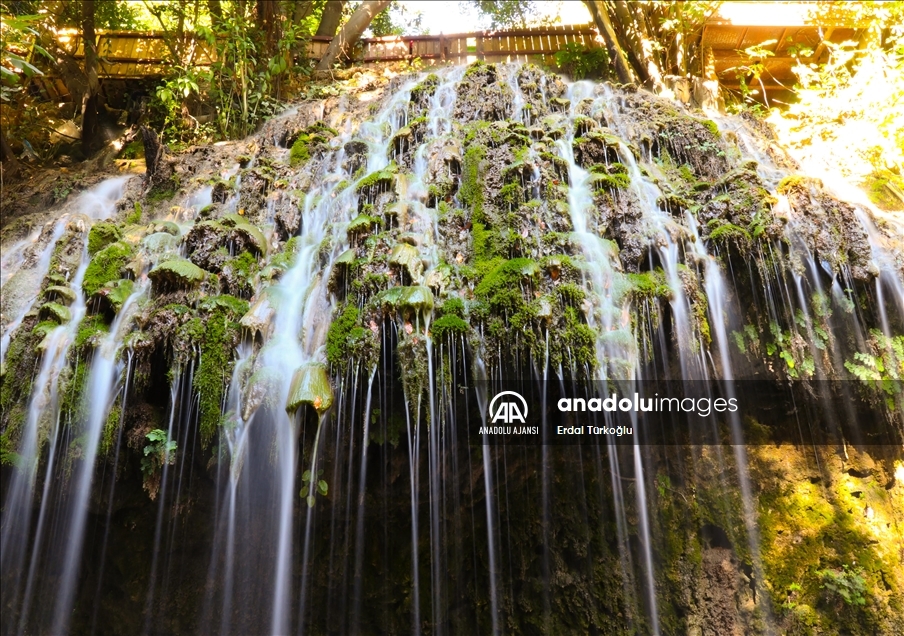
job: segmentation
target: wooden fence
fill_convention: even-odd
[[[724,87],[736,88],[752,61],[758,62],[765,70],[758,82],[769,92],[783,89],[794,84],[793,66],[799,62],[814,63],[824,62],[831,43],[860,39],[864,31],[858,24],[832,24],[824,30],[803,18],[760,20],[759,14],[752,19],[748,17],[740,23],[716,16],[707,21],[701,37],[701,46],[712,51],[715,71]],[[352,54],[353,64],[371,65],[386,62],[419,59],[429,64],[464,64],[479,60],[490,62],[552,62],[552,56],[570,43],[596,48],[603,44],[593,25],[565,25],[502,31],[485,31],[447,35],[398,36],[366,38],[359,41]],[[98,33],[99,75],[103,79],[130,80],[161,77],[166,72],[171,58],[164,35],[158,32],[100,32]],[[205,66],[215,61],[215,50],[204,41],[196,38],[188,41],[183,65]],[[66,99],[68,93],[61,80],[50,75],[36,78],[35,83],[52,101]],[[60,35],[60,45],[78,59],[84,58],[83,45],[77,31]],[[331,42],[331,37],[314,36],[308,43],[306,55],[311,59],[320,59]],[[768,43],[768,53],[756,61],[741,51],[758,43]],[[789,53],[791,45],[808,47],[812,52],[806,57],[798,57]]]

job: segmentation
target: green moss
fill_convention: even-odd
[[[80,421],[87,413],[88,405],[85,400],[85,395],[90,367],[84,358],[78,357],[71,374],[62,388],[61,412],[68,420]]]
[[[85,272],[82,284],[82,289],[86,295],[92,295],[108,283],[120,279],[124,269],[133,256],[134,251],[131,246],[120,241],[111,244],[104,248],[94,255]]]
[[[149,203],[154,204],[170,200],[174,197],[179,186],[178,180],[172,178],[170,181],[156,185],[149,191],[146,197],[146,201]]]
[[[333,395],[326,369],[323,365],[315,363],[307,363],[295,371],[290,388],[286,409],[291,415],[304,404],[310,405],[321,415],[333,404]]]
[[[122,418],[122,407],[121,403],[117,403],[110,409],[102,432],[100,450],[102,455],[107,456],[113,450]]]
[[[71,318],[71,312],[66,306],[53,302],[47,302],[42,305],[39,311],[39,318],[46,320],[51,320],[61,324],[67,323]]]
[[[160,263],[151,270],[148,275],[156,285],[173,289],[184,289],[194,287],[206,278],[207,272],[188,260],[179,258]]]
[[[523,258],[517,258],[506,261],[502,261],[485,275],[475,289],[475,295],[479,298],[488,302],[491,309],[498,311],[519,311],[525,303],[522,284],[537,277],[540,270],[539,266],[534,260]]]
[[[717,138],[721,138],[721,133],[719,129],[717,124],[712,120],[707,119],[703,120],[699,120],[709,131],[713,136]]]
[[[232,354],[239,335],[240,327],[237,321],[248,308],[247,302],[227,295],[222,295],[208,299],[200,309],[206,313],[204,319],[197,317],[188,322],[182,332],[186,335],[193,334],[195,342],[200,342],[200,357],[197,369],[193,378],[193,387],[198,395],[199,423],[202,445],[207,448],[213,438],[221,419],[221,408],[231,373]]]
[[[411,101],[421,101],[432,96],[435,92],[440,82],[439,78],[436,74],[431,73],[419,84],[412,89],[410,95]]]
[[[441,308],[442,314],[444,316],[456,316],[460,318],[464,318],[465,312],[464,302],[458,296],[446,299]]]
[[[468,323],[458,316],[454,315],[444,315],[433,322],[431,326],[431,333],[434,340],[437,341],[442,340],[445,336],[457,334],[463,335],[468,333],[469,329]]]
[[[628,293],[636,299],[668,298],[671,296],[671,292],[666,275],[660,267],[655,270],[641,273],[632,273],[624,274],[629,286]]]
[[[331,323],[327,335],[326,347],[328,362],[334,366],[338,366],[349,357],[350,343],[350,332],[359,326],[359,311],[355,306],[348,304]]]
[[[310,151],[308,147],[311,141],[310,136],[306,134],[301,134],[293,144],[290,151],[290,165],[294,167],[306,162],[310,159],[311,155]]]
[[[524,202],[524,188],[518,183],[509,183],[500,190],[499,197],[500,201],[511,206],[517,206]]]
[[[468,148],[463,158],[461,184],[458,195],[463,204],[471,209],[471,217],[472,223],[478,223],[484,220],[482,208],[484,200],[483,185],[481,180],[482,164],[485,157],[485,147],[478,145],[473,145]]]
[[[356,191],[361,192],[370,192],[374,190],[388,189],[392,187],[394,176],[398,171],[398,166],[393,161],[387,167],[369,174],[361,179],[356,185]]]
[[[349,237],[361,234],[367,233],[374,227],[378,227],[381,223],[381,219],[367,214],[361,214],[350,222],[347,228],[347,233]]]
[[[99,343],[100,337],[109,332],[109,324],[108,326],[100,314],[85,317],[79,325],[74,345],[77,349],[81,350],[86,347],[96,347]]]
[[[142,212],[142,208],[140,202],[135,201],[133,209],[125,218],[124,221],[127,225],[135,224],[139,224],[141,222]]]
[[[608,165],[602,164],[596,164],[590,168],[591,174],[591,183],[596,190],[612,190],[625,189],[630,187],[631,181],[627,168],[623,163],[616,162]]]
[[[33,324],[34,318],[26,318],[17,330],[13,332],[4,361],[5,372],[0,380],[0,419],[4,424],[4,432],[12,439],[17,435],[19,426],[24,422],[26,400],[30,394],[37,361],[37,346],[47,333],[38,330],[38,325]]]
[[[574,283],[564,283],[557,286],[557,291],[563,302],[579,307],[586,297],[586,293],[582,287]]]
[[[113,223],[103,222],[93,224],[89,231],[88,238],[88,254],[92,256],[108,245],[122,239],[122,233],[119,227]]]
[[[810,182],[809,178],[801,175],[789,175],[781,180],[776,188],[776,192],[780,194],[787,194],[795,189],[806,188]]]
[[[725,222],[720,225],[711,231],[709,235],[709,239],[714,242],[733,243],[743,247],[750,246],[752,239],[750,233],[745,229],[731,223]]]

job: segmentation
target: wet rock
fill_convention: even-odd
[[[286,405],[286,411],[293,415],[300,406],[307,405],[313,407],[320,416],[333,404],[333,394],[326,367],[318,363],[307,363],[295,371],[292,380]]]
[[[148,275],[155,284],[155,288],[172,290],[177,289],[189,289],[196,286],[206,279],[208,273],[187,259],[174,259],[159,264],[152,269]]]
[[[467,70],[458,86],[458,94],[453,113],[454,118],[460,122],[485,121],[502,121],[511,115],[511,106],[513,99],[512,89],[506,84],[500,76],[496,65],[479,62],[474,62]]]
[[[423,266],[419,251],[413,246],[406,243],[398,243],[393,249],[389,259],[390,264],[398,266],[406,272],[412,281],[420,282],[423,271]]]

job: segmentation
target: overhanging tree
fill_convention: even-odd
[[[367,0],[359,6],[339,32],[332,40],[329,47],[317,66],[317,70],[329,70],[340,57],[348,57],[351,50],[376,16],[391,4],[391,0]]]
[[[608,0],[584,0],[605,43],[614,66],[615,73],[621,83],[640,83],[658,92],[665,89],[665,76],[701,76],[705,75],[706,55],[700,44],[705,19],[716,11],[721,2],[711,1],[685,1],[679,2]]]

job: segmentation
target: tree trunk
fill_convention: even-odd
[[[345,2],[342,0],[327,0],[324,7],[319,25],[315,35],[320,36],[335,36],[340,23]]]
[[[620,44],[615,31],[611,23],[605,3],[601,0],[584,0],[604,41],[612,61],[615,66],[616,74],[620,82],[624,84],[635,83],[637,79],[632,68],[627,61],[625,53]]]
[[[13,180],[18,174],[20,170],[20,164],[8,143],[5,131],[0,131],[0,163],[2,163],[2,172],[0,172],[3,181]]]
[[[221,1],[219,0],[207,0],[207,4],[211,19],[211,24],[215,32],[219,30],[221,27],[223,17]]]
[[[297,25],[313,13],[314,4],[313,0],[300,0],[295,3],[292,19],[293,25]]]
[[[263,42],[264,46],[265,57],[272,57],[275,53],[280,36],[279,29],[280,24],[279,13],[278,0],[257,0],[256,8],[257,26],[263,34],[264,40]]]
[[[81,143],[82,151],[86,157],[99,147],[99,140],[97,123],[99,83],[97,73],[98,60],[94,22],[95,12],[95,0],[82,0],[82,39],[85,53],[84,72],[87,79],[87,89],[82,99],[82,120]]]
[[[317,66],[317,70],[329,70],[340,55],[347,56],[374,18],[391,4],[391,0],[367,0],[360,5],[340,31],[332,40],[328,49]]]

